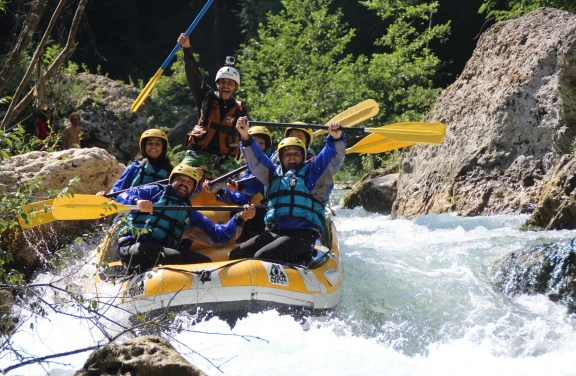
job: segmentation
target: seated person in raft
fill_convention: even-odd
[[[121,194],[115,199],[118,203],[129,205],[138,205],[139,211],[131,213],[127,219],[127,224],[119,230],[118,253],[122,261],[130,270],[143,271],[160,264],[188,264],[210,262],[210,258],[199,253],[190,250],[191,242],[187,239],[182,241],[189,229],[193,228],[196,232],[200,231],[208,237],[215,243],[223,243],[239,235],[236,230],[241,227],[246,220],[253,218],[255,211],[254,205],[245,205],[243,211],[237,213],[225,224],[215,224],[208,218],[196,210],[154,210],[154,206],[191,207],[189,198],[194,191],[200,179],[196,168],[184,165],[178,165],[171,173],[169,179],[170,184],[164,185],[154,184],[137,188],[132,188]]]
[[[240,117],[237,124],[237,129],[241,136],[241,149],[247,161],[248,168],[266,187],[268,201],[265,219],[267,228],[264,232],[233,249],[230,254],[230,259],[250,258],[250,257],[294,263],[308,263],[313,253],[313,247],[321,232],[325,230],[325,209],[333,184],[333,177],[342,167],[346,151],[345,139],[338,122],[330,123],[325,146],[312,163],[305,163],[306,145],[299,138],[289,137],[282,140],[277,147],[281,163],[278,167],[261,151],[259,146],[254,142],[247,129],[247,117]]]

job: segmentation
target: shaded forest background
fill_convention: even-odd
[[[110,78],[128,81],[147,80],[154,74],[174,46],[179,33],[184,32],[205,4],[204,0],[175,0],[160,4],[154,0],[100,0],[88,2],[77,37],[78,44],[70,59],[78,63],[84,63],[94,73],[100,65],[100,72],[108,74]],[[255,34],[259,22],[264,22],[267,11],[277,12],[281,7],[281,0],[242,0],[238,1],[216,0],[191,36],[194,51],[200,54],[203,68],[212,76],[223,63],[226,56],[236,53],[242,43]],[[472,53],[478,37],[493,21],[486,21],[485,16],[477,13],[484,0],[440,0],[438,11],[433,18],[434,24],[442,24],[450,21],[452,32],[446,42],[431,46],[444,63],[435,80],[436,84],[443,87],[452,82]],[[374,42],[382,33],[387,24],[381,21],[379,17],[356,0],[335,0],[330,7],[342,9],[343,21],[351,28],[356,29],[356,35],[345,52],[356,55],[372,53]],[[8,53],[17,36],[17,25],[28,6],[27,2],[15,0],[7,4],[7,12],[0,15],[0,54]],[[68,17],[72,17],[74,7],[71,3]],[[64,33],[53,38],[66,38]]]

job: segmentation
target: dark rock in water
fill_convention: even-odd
[[[394,173],[397,169],[397,166],[392,166],[391,168],[372,171],[364,175],[360,181],[354,185],[349,193],[343,198],[343,208],[351,209],[358,206],[362,206],[366,211],[375,212],[386,215],[390,214],[393,203],[396,197],[398,174]]]
[[[189,363],[163,338],[156,336],[147,336],[136,338],[119,345],[115,344],[110,344],[93,352],[87,360],[83,368],[75,373],[75,376],[104,375],[174,376],[201,376],[206,374]]]
[[[570,312],[576,313],[576,239],[568,242],[539,246],[529,249],[508,254],[492,267],[493,277],[493,283],[497,289],[510,296],[521,294],[546,294],[553,302],[558,302],[566,306]]]
[[[390,174],[367,180],[362,184],[354,187],[352,191],[344,198],[344,208],[351,208],[357,206],[362,206],[366,211],[375,212],[386,215],[391,214],[392,205],[396,196],[396,191],[398,174]]]

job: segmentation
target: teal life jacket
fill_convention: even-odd
[[[154,210],[154,214],[142,213],[133,213],[128,216],[128,222],[133,226],[125,226],[119,231],[120,236],[130,235],[136,239],[138,234],[133,234],[133,227],[146,230],[140,233],[140,240],[149,241],[171,248],[177,248],[180,242],[183,234],[189,222],[189,212],[184,210],[166,210],[162,211]],[[155,202],[153,206],[191,206],[189,200],[182,200],[171,185],[163,185],[164,192],[159,201]]]
[[[319,230],[323,231],[325,224],[325,207],[324,203],[314,198],[309,190],[306,186],[304,177],[310,165],[308,163],[298,170],[290,170],[282,175],[282,166],[278,166],[273,176],[269,185],[266,189],[266,197],[268,200],[268,210],[265,217],[265,222],[268,224],[274,223],[278,217],[291,217],[306,220]]]
[[[163,180],[168,178],[170,171],[166,171],[164,168],[160,168],[157,172],[154,167],[147,158],[142,159],[144,160],[139,161],[140,165],[140,169],[138,173],[131,183],[130,187],[134,187],[152,183],[158,181]]]

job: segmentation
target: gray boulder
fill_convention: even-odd
[[[102,190],[108,190],[122,173],[124,166],[118,163],[115,158],[103,149],[95,148],[71,149],[52,153],[44,152],[34,152],[16,156],[11,159],[0,164],[0,190],[6,193],[8,197],[14,196],[19,184],[28,183],[36,179],[42,181],[43,189],[36,191],[32,199],[35,203],[52,197],[55,191],[64,189],[73,178],[79,178],[79,183],[71,187],[71,191],[77,194],[93,194]],[[99,221],[54,221],[23,230],[18,226],[8,229],[0,235],[0,248],[11,252],[15,262],[26,270],[31,271],[40,265],[44,264],[53,252],[69,244],[76,238],[86,233],[93,233]]]
[[[372,174],[368,174],[363,177],[361,181],[352,187],[351,191],[344,197],[343,204],[343,208],[353,208],[361,205],[366,211],[375,212],[386,215],[391,215],[392,205],[396,197],[397,189],[397,184],[398,174],[387,174],[383,176],[376,176],[375,178]]]
[[[104,375],[127,375],[150,376],[202,376],[206,374],[188,362],[163,338],[156,336],[147,336],[135,338],[122,344],[110,344],[93,352],[87,360],[83,368],[75,373],[75,376]]]
[[[129,108],[140,93],[139,89],[121,82],[112,80],[106,77],[92,74],[80,73],[77,77],[89,94],[78,99],[72,106],[82,117],[81,129],[82,135],[81,143],[82,147],[98,147],[106,150],[124,164],[133,159],[139,152],[139,138],[144,131],[149,128],[147,123],[146,114],[141,110],[135,113],[130,113]]]
[[[475,51],[459,78],[440,95],[425,121],[444,123],[447,127],[447,135],[443,144],[436,146],[416,145],[403,153],[398,182],[398,194],[392,210],[395,217],[413,217],[426,213],[456,212],[464,216],[478,215],[529,213],[533,212],[543,185],[543,177],[550,172],[563,154],[570,153],[576,131],[576,88],[573,84],[576,78],[576,15],[554,9],[542,8],[520,18],[497,23],[482,35]]]

